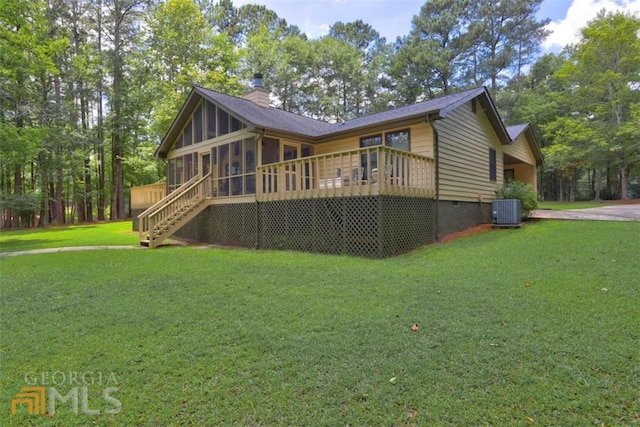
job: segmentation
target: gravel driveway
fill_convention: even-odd
[[[543,219],[558,219],[581,220],[625,221],[640,221],[640,204],[630,204],[626,205],[620,205],[599,207],[586,209],[564,210],[534,210],[530,218]]]

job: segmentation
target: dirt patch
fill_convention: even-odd
[[[445,243],[465,237],[486,232],[492,229],[492,224],[484,224],[474,227],[458,232],[450,234],[444,237],[440,241],[440,243]]]

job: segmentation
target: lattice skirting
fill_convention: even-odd
[[[175,237],[206,243],[228,246],[257,248],[257,203],[238,203],[234,204],[211,205],[192,220],[175,233]]]
[[[435,201],[431,199],[393,196],[363,196],[359,197],[331,198],[275,201],[256,203],[217,205],[210,206],[177,233],[177,237],[220,245],[290,250],[335,254],[347,254],[366,257],[379,258],[393,256],[435,241]]]

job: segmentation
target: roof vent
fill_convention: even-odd
[[[253,102],[255,104],[262,107],[269,107],[269,92],[263,88],[263,75],[260,73],[255,73],[253,81],[253,87],[251,90],[244,94],[243,98]]]

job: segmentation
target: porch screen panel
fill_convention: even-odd
[[[193,158],[192,173],[192,177],[195,176],[197,176],[199,171],[199,154],[197,153],[193,153]]]
[[[275,163],[279,161],[279,147],[280,141],[277,139],[265,137],[262,140],[262,164],[265,165]],[[261,185],[264,192],[273,192],[277,191],[277,167],[272,168],[268,168],[265,175],[263,175],[262,182],[258,184]]]
[[[218,136],[226,135],[229,131],[229,117],[228,113],[223,110],[219,109],[218,110]]]
[[[177,139],[175,144],[176,148],[182,148],[184,144],[183,137],[183,132],[181,132]]]
[[[216,137],[216,106],[213,104],[207,101],[206,108],[206,113],[207,119],[206,117],[207,125],[206,123],[207,134],[206,132],[207,139],[211,139]]]
[[[213,180],[213,184],[212,189],[213,189],[213,193],[216,197],[218,194],[218,180],[219,176],[218,147],[213,147],[211,150],[211,171]]]
[[[175,183],[176,187],[180,186],[181,185],[185,182],[184,179],[184,162],[182,157],[180,157],[175,159]]]
[[[241,126],[241,122],[236,118],[232,116],[231,119],[231,132],[234,132],[240,130]]]
[[[241,141],[236,141],[231,143],[230,151],[231,155],[231,167],[230,171],[231,179],[231,195],[235,196],[243,194],[243,179],[241,175],[243,174],[242,162],[243,142]]]
[[[256,177],[255,179],[256,165],[256,154],[257,156],[255,138],[251,137],[244,140],[244,160],[245,182],[245,194],[255,194],[255,185]]]
[[[189,121],[186,126],[185,125],[183,136],[184,134],[183,141],[183,146],[188,146],[192,144],[192,122],[190,119]]]
[[[218,148],[218,174],[219,178],[218,185],[218,196],[229,196],[229,184],[230,168],[229,147],[228,143],[219,147]]]
[[[194,114],[193,120],[194,136],[194,143],[198,143],[203,141],[203,129],[202,125],[203,107],[204,106],[200,105]]]
[[[170,192],[172,192],[177,186],[176,187],[175,170],[175,163],[176,163],[175,159],[170,159],[167,163],[167,183],[169,191]]]
[[[184,166],[185,182],[192,178],[193,177],[192,172],[193,174],[193,158],[191,154],[192,153],[189,154],[184,156]]]

